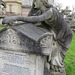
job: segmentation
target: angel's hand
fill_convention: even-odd
[[[8,17],[5,17],[2,22],[2,24],[11,24],[11,22],[16,21],[16,16],[12,16]]]

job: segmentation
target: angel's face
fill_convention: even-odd
[[[34,8],[40,9],[41,5],[42,7],[42,2],[39,0],[35,0],[34,3],[35,7]]]

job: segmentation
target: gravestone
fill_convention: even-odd
[[[23,25],[15,26],[11,26],[7,27],[0,31],[0,75],[44,75],[45,71],[45,65],[47,61],[47,58],[46,57],[51,55],[52,49],[52,43],[53,35],[51,33],[44,29],[37,27],[32,24],[21,24]]]

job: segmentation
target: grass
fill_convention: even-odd
[[[65,63],[65,67],[67,75],[75,75],[75,33],[73,33],[73,37],[70,49],[68,51],[64,61]],[[4,28],[2,27],[0,27],[0,30]]]
[[[4,28],[0,28],[0,30],[2,29]]]
[[[0,30],[4,28],[5,26],[0,25]]]
[[[65,63],[65,67],[67,75],[75,75],[75,33],[73,33],[73,37],[70,49],[68,51],[66,57],[64,61]]]

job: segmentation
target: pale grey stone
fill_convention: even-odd
[[[46,75],[50,74],[46,72],[50,72],[49,71],[46,65],[47,63],[48,65],[47,60],[47,56],[49,56],[49,60],[51,60],[52,45],[53,37],[52,33],[49,32],[45,29],[40,28],[35,26],[36,25],[30,24],[21,24],[23,25],[15,26],[9,26],[0,31],[0,75],[41,75],[48,74]]]
[[[6,50],[1,50],[0,48],[0,75],[43,75],[44,73],[44,69],[45,57],[41,56],[38,56],[34,54],[30,54],[19,52],[10,51]]]

